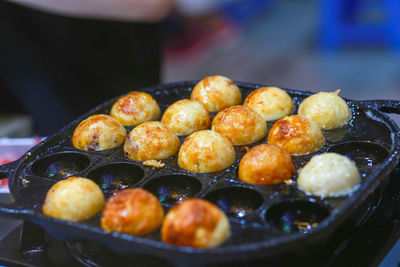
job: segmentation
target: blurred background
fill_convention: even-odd
[[[217,74],[226,76],[234,80],[311,91],[331,91],[342,89],[341,96],[353,99],[400,99],[400,4],[395,0],[284,0],[177,0],[174,11],[163,23],[164,42],[162,70],[162,82],[198,79]],[[28,136],[32,134],[32,122],[26,114],[7,112],[0,115],[0,136]],[[399,116],[392,115],[396,122],[400,123]]]
[[[400,99],[400,9],[394,10],[397,1],[367,0],[287,0],[283,1],[275,0],[220,0],[208,5],[205,0],[203,9],[199,8],[197,13],[183,8],[179,10],[187,19],[170,18],[165,24],[168,35],[164,54],[163,81],[168,82],[181,80],[200,79],[209,75],[220,74],[236,80],[310,91],[331,91],[342,89],[341,96],[353,99]],[[181,0],[181,2],[203,2],[192,0]],[[399,116],[393,116],[399,124]]]

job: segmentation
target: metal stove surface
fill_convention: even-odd
[[[339,228],[328,242],[307,248],[295,253],[287,253],[275,258],[258,259],[213,266],[293,266],[375,266],[379,265],[393,246],[400,239],[400,166],[387,179],[385,187],[377,195],[382,196],[370,206],[371,211],[368,216],[356,225],[356,220],[350,218]],[[196,266],[196,263],[179,262],[169,263],[161,259],[147,257],[125,258],[119,256],[110,251],[102,245],[87,241],[63,242],[52,237],[39,227],[29,222],[25,222],[0,241],[0,264],[10,266],[137,266]],[[400,254],[398,262],[400,263]]]

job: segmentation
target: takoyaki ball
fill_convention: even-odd
[[[305,117],[310,120],[314,121],[320,128],[325,129],[331,129],[340,127],[346,124],[350,121],[352,115],[349,107],[345,101],[338,95],[340,91],[339,89],[335,92],[321,92],[308,97],[301,103],[299,107],[298,114]]]
[[[135,127],[127,136],[124,146],[124,151],[127,158],[138,161],[157,160],[165,159],[176,154],[179,148],[179,140],[175,132],[171,130],[168,126],[158,121],[152,121],[143,123]]]
[[[249,96],[245,100],[243,105],[251,108],[255,111],[260,114],[263,119],[267,121],[276,120],[288,115],[293,111],[294,105],[292,100],[290,96],[283,90],[277,87],[262,87],[251,92]]]
[[[90,179],[79,177],[71,177],[60,181],[53,185],[47,193],[45,201],[42,210],[44,214],[52,217],[69,221],[81,221],[89,218],[95,215],[103,209],[105,202],[105,198],[103,193],[98,185]]]
[[[212,248],[220,245],[230,236],[230,224],[225,214],[215,205],[205,200],[199,199],[188,199],[171,208],[167,214],[163,223],[161,234],[163,242],[179,246],[185,246],[205,248]]]
[[[196,131],[208,129],[211,125],[211,120],[210,115],[206,108],[199,102],[194,100],[184,99],[176,102],[167,108],[162,117],[162,122],[167,125],[179,135],[188,135]]]
[[[360,175],[355,163],[346,157],[335,153],[324,153],[326,154],[315,155],[299,172],[299,176],[297,182],[298,185],[301,190],[311,194],[323,197],[334,197],[347,195],[351,193],[361,181]]]
[[[160,116],[161,112],[159,107],[157,103],[151,95],[143,92],[139,92],[133,91],[124,96],[120,97],[114,104],[111,109],[111,115],[121,122],[125,126],[135,126],[147,121],[151,121],[155,120]]]
[[[298,115],[292,115],[284,117],[276,122],[271,129],[268,135],[268,144],[270,144],[278,146],[290,154],[295,155],[302,155],[314,152],[321,148],[325,143],[324,135],[318,125],[307,119]]]
[[[263,144],[254,147],[246,153],[239,163],[238,175],[240,180],[247,183],[261,185],[268,185],[280,183],[292,177],[295,171],[295,168],[292,162],[290,155],[280,148],[276,146],[268,144]]]
[[[196,100],[203,104],[209,112],[217,112],[227,107],[236,105],[240,104],[242,99],[241,94],[239,89],[233,81],[226,77],[222,76],[210,76],[205,78],[195,85],[191,94],[191,99]]]
[[[206,130],[202,130],[194,133],[187,137],[181,147],[178,156],[178,163],[181,168],[185,170],[200,173],[207,173],[219,171],[229,167],[234,163],[236,157],[232,143],[225,137],[221,134],[214,131]]]
[[[101,227],[107,232],[115,232],[124,233],[136,236],[142,236],[155,230],[161,226],[164,216],[164,212],[160,202],[152,193],[140,188],[134,188],[130,189],[126,189],[118,192],[108,199],[101,217]]]
[[[212,122],[212,130],[213,130],[222,134],[230,140],[232,144],[237,146],[241,145],[245,145],[253,143],[265,137],[267,130],[267,125],[265,120],[256,112],[250,108],[240,105],[236,105],[238,106],[229,107],[219,112],[215,117]]]
[[[98,151],[110,149],[118,146],[124,143],[127,134],[126,130],[120,122],[114,118],[110,116],[101,114],[96,114],[98,115],[93,115],[82,121],[80,123],[76,128],[73,134],[72,140],[72,144],[75,148],[88,151]]]

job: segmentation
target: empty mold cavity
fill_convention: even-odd
[[[321,221],[328,217],[330,213],[329,209],[314,202],[303,200],[298,201],[288,201],[277,204],[268,209],[265,218],[268,223],[284,232],[289,233],[298,232],[302,232],[306,233],[313,228],[317,227]]]
[[[84,155],[77,153],[60,153],[45,157],[38,160],[33,164],[31,169],[34,174],[42,177],[54,179],[61,179],[69,176],[76,175],[81,172],[88,167],[90,163],[90,159]]]
[[[369,168],[381,163],[388,157],[389,153],[385,148],[378,144],[372,142],[366,141],[349,141],[337,144],[329,148],[328,152],[334,152],[339,154],[344,155],[352,160],[356,163],[357,167],[362,169],[365,168]]]
[[[187,198],[194,197],[201,190],[202,186],[201,182],[195,178],[191,176],[176,174],[178,175],[172,175],[162,176],[151,180],[144,185],[144,189],[145,189],[153,193],[162,203],[169,204],[175,204]]]
[[[243,218],[250,214],[262,205],[263,201],[262,196],[258,192],[248,188],[242,187],[225,187],[213,191],[206,195],[204,198],[216,204],[230,217]]]
[[[105,193],[112,193],[117,191],[122,190],[136,183],[141,180],[144,176],[144,170],[138,166],[130,163],[113,163],[108,165],[102,166],[91,171],[87,176],[96,182],[101,188]]]

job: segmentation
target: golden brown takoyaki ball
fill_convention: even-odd
[[[266,121],[262,119],[260,115],[256,112],[250,108],[240,105],[236,105],[238,106],[229,107],[219,112],[215,117],[212,122],[212,130],[221,133],[231,141],[233,145],[245,145],[253,143],[265,137],[267,130],[267,126]]]
[[[331,129],[340,127],[346,124],[350,121],[352,115],[349,107],[345,101],[338,95],[341,90],[338,90],[334,92],[322,92],[312,95],[308,97],[301,103],[299,107],[298,114],[305,117],[310,120],[314,121],[320,128],[325,129]]]
[[[342,155],[334,153],[324,153],[326,154],[315,155],[299,172],[297,183],[301,190],[311,194],[326,197],[333,197],[347,195],[351,193],[361,181],[361,178],[355,163],[346,157]]]
[[[121,122],[125,126],[135,126],[147,121],[151,121],[155,120],[160,116],[161,112],[159,107],[157,103],[151,95],[143,92],[139,92],[133,91],[124,96],[120,97],[114,104],[111,109],[111,115]]]
[[[254,147],[246,153],[240,162],[238,173],[239,179],[247,183],[261,185],[267,185],[280,183],[292,177],[295,171],[295,168],[292,162],[290,155],[282,149],[276,146],[268,144],[263,144]]]
[[[176,154],[179,148],[179,140],[175,132],[171,130],[168,126],[158,121],[152,121],[143,123],[135,127],[127,136],[124,146],[124,150],[125,154],[129,159],[141,161],[152,160],[158,160],[165,159]]]
[[[193,89],[191,96],[191,100],[196,100],[203,104],[209,112],[216,112],[221,110],[227,107],[240,104],[242,99],[240,91],[236,84],[228,78],[223,76],[209,76],[200,81]]]
[[[126,130],[121,123],[114,118],[110,116],[101,114],[96,114],[98,115],[93,115],[82,121],[80,123],[76,128],[73,134],[72,140],[72,144],[75,148],[88,151],[97,151],[110,149],[118,146],[122,144],[125,140],[127,134]]]
[[[124,233],[136,236],[142,236],[155,230],[161,226],[164,216],[164,212],[161,204],[155,196],[146,190],[139,188],[134,188],[132,189],[126,189],[118,192],[108,199],[101,217],[101,227],[107,232],[117,232]]]
[[[232,143],[225,137],[221,134],[214,131],[206,130],[202,130],[194,133],[187,137],[182,145],[178,155],[178,163],[181,168],[188,171],[203,173],[207,173],[219,171],[229,167],[234,163],[236,157]]]
[[[105,201],[104,195],[100,188],[96,183],[89,179],[80,177],[71,177],[60,181],[53,185],[47,193],[45,201],[42,210],[44,214],[56,218],[71,221],[81,221],[89,218],[95,215],[103,209]]]
[[[276,120],[288,115],[293,111],[294,105],[292,100],[290,96],[283,90],[277,87],[263,87],[255,90],[251,92],[249,96],[246,98],[243,105],[251,108],[255,111],[260,114],[263,119],[267,121]]]
[[[268,135],[268,144],[279,146],[288,153],[294,155],[299,155],[308,154],[316,151],[322,147],[325,143],[325,138],[320,128],[313,122],[305,118],[298,115],[290,115],[292,116],[287,116],[277,121],[271,129]]]
[[[211,120],[210,115],[206,108],[199,102],[194,100],[184,99],[176,102],[167,108],[162,117],[162,122],[167,125],[179,135],[188,135],[196,131],[208,129],[211,125]]]
[[[181,246],[185,246],[207,248],[215,247],[220,245],[230,236],[230,224],[225,214],[215,205],[205,200],[199,199],[187,199],[171,208],[164,220],[161,232],[163,242]]]

